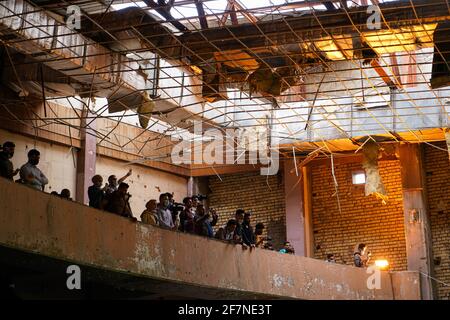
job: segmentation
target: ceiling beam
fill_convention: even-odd
[[[334,10],[336,9],[333,3],[328,1],[322,4],[327,8],[327,10],[331,11],[329,10]]]
[[[293,44],[299,42],[303,34],[310,39],[316,39],[328,34],[340,34],[369,31],[367,24],[368,17],[367,6],[321,12],[317,11],[313,14],[308,14],[276,20],[258,22],[254,24],[243,24],[235,26],[220,27],[182,35],[179,39],[193,51],[203,59],[208,60],[216,50],[228,50],[262,48],[266,48],[269,40],[276,45]],[[450,14],[445,0],[402,0],[388,3],[383,3],[379,5],[384,17],[381,27],[384,29],[400,25],[417,25],[423,23],[442,21],[450,19]],[[194,63],[199,61],[198,56],[191,55],[191,59]]]
[[[202,2],[198,0],[195,0],[195,4],[197,9],[198,14],[200,23],[202,29],[207,29],[208,27],[208,23],[206,18],[205,13]]]
[[[173,17],[170,12],[170,7],[167,7],[167,4],[162,0],[163,2],[165,3],[159,3],[161,0],[160,0],[156,3],[152,0],[143,0],[146,5],[153,9],[166,19],[166,21],[170,23],[176,28],[180,31],[185,32],[189,29],[180,22]]]
[[[249,22],[254,23],[258,22],[258,19],[250,12],[243,7],[240,3],[235,0],[234,4],[235,8],[235,9],[239,10],[239,11]]]

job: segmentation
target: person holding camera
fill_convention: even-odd
[[[371,255],[371,251],[367,252],[367,247],[364,243],[359,243],[355,249],[354,256],[354,265],[357,267],[362,268],[367,267],[370,260]]]
[[[117,190],[112,193],[109,197],[108,202],[105,209],[109,212],[125,217],[130,218],[135,221],[138,221],[133,216],[129,202],[131,196],[128,192],[129,185],[127,183],[121,182]]]
[[[180,222],[179,230],[183,232],[192,233],[194,233],[194,220],[195,214],[192,208],[192,199],[189,197],[185,197],[183,200],[183,205],[184,207],[179,216]]]
[[[193,210],[195,216],[197,208],[197,207],[199,204],[203,205],[203,200],[206,200],[207,198],[207,196],[206,195],[196,194],[198,195],[194,195],[191,197],[192,203],[192,212]]]
[[[215,226],[218,220],[218,216],[215,211],[212,207],[207,214],[202,203],[197,205],[196,215],[194,219],[194,230],[196,234],[201,236],[212,237],[214,236],[214,232],[212,227]]]
[[[106,183],[105,188],[106,195],[109,195],[116,191],[117,191],[119,185],[123,182],[130,176],[132,175],[132,169],[129,169],[129,170],[126,175],[121,178],[118,181],[117,178],[115,175],[110,175],[108,178],[108,183]]]

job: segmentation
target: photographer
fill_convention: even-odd
[[[135,221],[137,221],[137,219],[133,217],[129,202],[129,198],[132,196],[128,192],[129,185],[123,182],[119,186],[117,190],[112,193],[109,198],[106,207],[106,211],[125,217],[130,218]]]
[[[357,267],[362,268],[367,267],[368,264],[370,260],[371,254],[371,252],[367,252],[367,247],[364,243],[359,243],[355,249],[354,256],[354,265]]]
[[[180,221],[179,231],[190,233],[194,233],[194,220],[195,214],[193,210],[192,209],[192,199],[189,197],[185,197],[183,200],[183,209],[179,215]]]
[[[109,195],[116,191],[117,191],[119,185],[125,181],[128,177],[132,175],[132,169],[129,169],[129,170],[126,175],[121,178],[118,181],[117,178],[115,175],[110,175],[108,178],[108,182],[105,186],[105,189],[106,195]]]
[[[197,208],[198,205],[203,205],[203,200],[206,200],[208,196],[199,194],[198,195],[194,195],[191,197],[192,203],[192,211],[193,209],[195,215]]]
[[[215,210],[211,208],[207,214],[203,205],[204,204],[197,204],[197,210],[196,215],[194,219],[194,230],[197,235],[212,237],[214,236],[213,228],[212,227],[216,225],[218,219],[218,215],[216,214]]]

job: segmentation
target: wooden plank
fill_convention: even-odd
[[[382,79],[385,82],[387,86],[391,88],[395,88],[400,89],[401,87],[402,86],[398,84],[397,81],[391,79],[390,77],[379,63],[377,59],[372,59],[371,61],[371,65],[377,73]]]

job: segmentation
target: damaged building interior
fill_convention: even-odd
[[[94,299],[123,298],[161,300],[184,299],[418,300],[450,300],[450,0],[94,0],[8,0],[0,2],[0,243],[1,294],[22,299]],[[245,211],[244,223],[239,220],[237,209]]]

